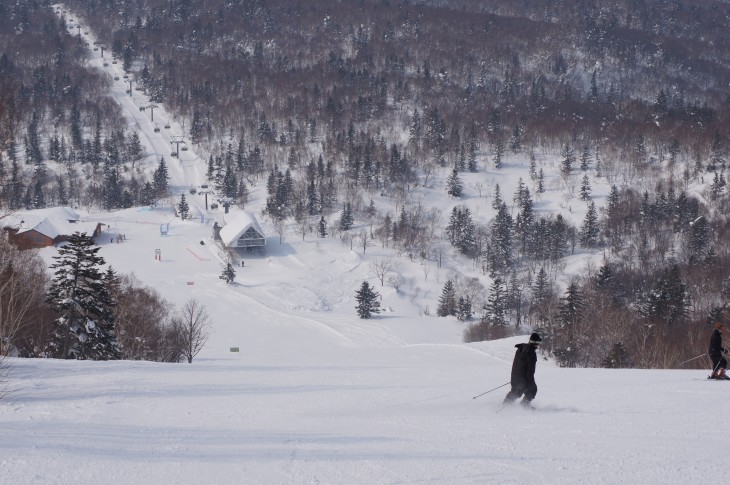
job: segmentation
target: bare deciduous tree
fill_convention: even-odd
[[[33,323],[30,316],[34,309],[43,305],[44,292],[47,278],[43,261],[35,251],[20,251],[4,239],[0,239],[0,355],[6,355],[14,349],[16,336],[28,326]]]
[[[0,355],[0,400],[2,400],[10,391],[8,387],[8,381],[10,374],[11,367],[7,359],[4,355]]]
[[[182,339],[182,355],[187,359],[188,363],[192,363],[193,358],[202,350],[210,334],[211,320],[204,305],[200,304],[196,299],[190,299],[180,311],[175,320],[175,327],[178,329]]]
[[[125,275],[120,278],[119,287],[113,296],[117,302],[116,313],[117,336],[125,359],[164,361],[162,362],[179,361],[181,345],[173,345],[178,351],[171,348],[171,343],[181,339],[170,339],[170,312],[171,306],[155,289],[143,286],[141,282],[133,275]]]
[[[361,231],[359,235],[363,251],[363,254],[365,254],[367,248],[370,244],[370,240],[371,240],[367,230],[366,231],[365,229]]]
[[[379,259],[374,262],[370,264],[370,273],[374,276],[381,282],[381,286],[384,286],[385,278],[388,273],[395,270],[395,265],[392,259]]]

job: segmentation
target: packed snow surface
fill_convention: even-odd
[[[178,306],[193,297],[205,305],[214,324],[210,342],[192,364],[169,364],[124,361],[102,362],[13,359],[9,387],[15,391],[0,401],[2,429],[0,475],[2,483],[29,484],[161,483],[222,484],[582,483],[715,483],[724,476],[724,456],[728,429],[724,411],[730,383],[706,381],[706,372],[695,370],[564,369],[542,358],[538,361],[536,411],[524,410],[517,405],[500,410],[508,385],[474,399],[476,395],[508,382],[515,343],[526,341],[525,337],[469,344],[461,343],[463,324],[447,317],[416,316],[411,299],[371,278],[389,310],[368,321],[356,318],[353,294],[368,272],[361,253],[342,249],[338,239],[279,242],[275,236],[264,252],[241,253],[246,267],[238,266],[235,284],[227,285],[220,278],[223,251],[211,240],[211,221],[173,219],[168,210],[132,210],[85,215],[108,224],[100,253],[118,272],[133,273]],[[171,222],[167,237],[159,235],[159,223]],[[57,250],[49,247],[40,254],[50,260]],[[158,248],[163,260],[153,259]],[[127,237],[116,244],[117,233]]]
[[[708,381],[702,370],[642,370],[564,369],[543,358],[538,361],[536,410],[500,406],[507,388],[515,343],[527,341],[527,336],[469,344],[461,342],[465,323],[433,316],[442,287],[458,271],[483,278],[471,264],[446,250],[442,264],[400,255],[374,241],[366,248],[331,237],[304,236],[291,226],[281,236],[260,217],[268,242],[265,250],[227,254],[212,238],[212,226],[235,220],[237,207],[226,215],[201,193],[205,163],[193,148],[169,156],[184,135],[183,127],[160,106],[153,114],[139,109],[150,102],[126,80],[119,64],[109,63],[95,51],[89,64],[107,72],[112,80],[110,93],[120,105],[131,128],[138,131],[149,157],[143,164],[151,172],[162,154],[168,160],[172,195],[155,208],[83,214],[84,221],[105,223],[100,255],[120,273],[132,273],[179,308],[192,297],[205,306],[213,322],[210,340],[191,365],[125,361],[89,362],[10,358],[9,393],[0,402],[0,482],[10,484],[505,484],[663,484],[724,483],[728,428],[725,411],[730,382]],[[354,294],[365,279],[381,294],[384,312],[369,320],[356,318]],[[558,190],[544,194],[539,210],[559,209],[579,222],[585,208],[566,206]],[[499,182],[505,195],[511,195],[521,175],[509,165],[499,173],[486,174],[490,183]],[[464,176],[475,215],[487,204],[477,188],[485,173]],[[382,285],[372,268],[379,262],[390,262],[401,283]],[[192,218],[183,222],[171,212],[181,193],[186,193]],[[260,186],[252,186],[248,209],[258,216],[266,198]],[[230,286],[218,277],[229,257],[235,263],[236,279]],[[589,254],[577,254],[566,260],[568,272],[589,263]],[[456,201],[430,199],[446,217]],[[50,263],[58,249],[49,247],[40,253]],[[595,196],[604,197],[609,187],[596,184]],[[396,207],[378,207],[396,214]],[[85,35],[93,46],[93,32]]]

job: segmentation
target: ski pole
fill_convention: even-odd
[[[722,361],[722,356],[718,361],[718,362],[714,367],[711,375],[714,375],[715,373],[719,367],[719,366]]]
[[[706,354],[703,353],[695,357],[689,359],[680,363],[679,365],[682,365],[689,362],[700,358],[705,356]]]
[[[508,385],[512,383],[510,382],[508,382],[504,384],[489,390],[478,395],[473,397],[473,399],[475,399],[486,394],[503,387]]]

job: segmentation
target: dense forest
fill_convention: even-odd
[[[0,212],[64,205],[117,209],[148,204],[167,196],[164,160],[149,165],[137,133],[129,130],[115,102],[107,96],[110,80],[84,63],[95,49],[106,49],[129,75],[130,85],[166,108],[185,128],[187,138],[207,160],[208,177],[223,197],[244,206],[251,186],[265,184],[268,195],[265,211],[270,220],[300,226],[303,236],[375,239],[404,257],[440,260],[445,245],[479,268],[488,286],[465,276],[446,283],[435,314],[469,321],[465,340],[496,338],[531,327],[545,333],[546,349],[565,366],[672,367],[705,349],[705,337],[730,295],[728,197],[725,175],[730,124],[730,49],[725,40],[730,11],[728,2],[637,0],[406,1],[164,0],[71,0],[56,8],[46,1],[0,2]],[[527,160],[530,174],[512,195],[490,186],[489,209],[478,218],[460,201],[462,175],[500,169],[508,160]],[[559,188],[588,208],[584,222],[575,226],[566,215],[536,211],[535,200],[544,192],[548,158],[559,162]],[[3,346],[29,356],[43,356],[53,311],[39,294],[16,340]],[[0,301],[17,293],[12,275],[21,267],[40,281],[47,278],[30,256],[9,249],[0,269]],[[447,178],[447,192],[456,202],[452,213],[441,217],[412,194],[416,188],[432,188],[435,177]],[[603,253],[603,265],[590,266],[562,287],[563,258],[578,249]],[[606,202],[596,207],[589,183],[600,180],[612,188]],[[90,46],[73,15],[80,15],[100,40]],[[397,213],[378,211],[376,200],[396,200]],[[368,221],[369,232],[353,231],[353,221]],[[145,288],[128,280],[127,291]],[[166,305],[149,289],[162,312]]]

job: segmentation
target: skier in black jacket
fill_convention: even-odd
[[[713,363],[713,371],[710,377],[712,379],[721,379],[730,380],[730,378],[726,375],[725,370],[727,366],[727,362],[724,356],[727,351],[722,345],[722,333],[725,329],[725,327],[721,322],[716,322],[710,340],[708,353]]]
[[[511,390],[506,396],[503,402],[505,405],[513,402],[524,394],[521,404],[526,406],[530,406],[530,402],[534,399],[537,393],[537,387],[534,376],[537,362],[536,350],[542,341],[541,337],[536,333],[532,333],[528,343],[523,343],[515,345],[517,349],[513,362],[511,377]]]

